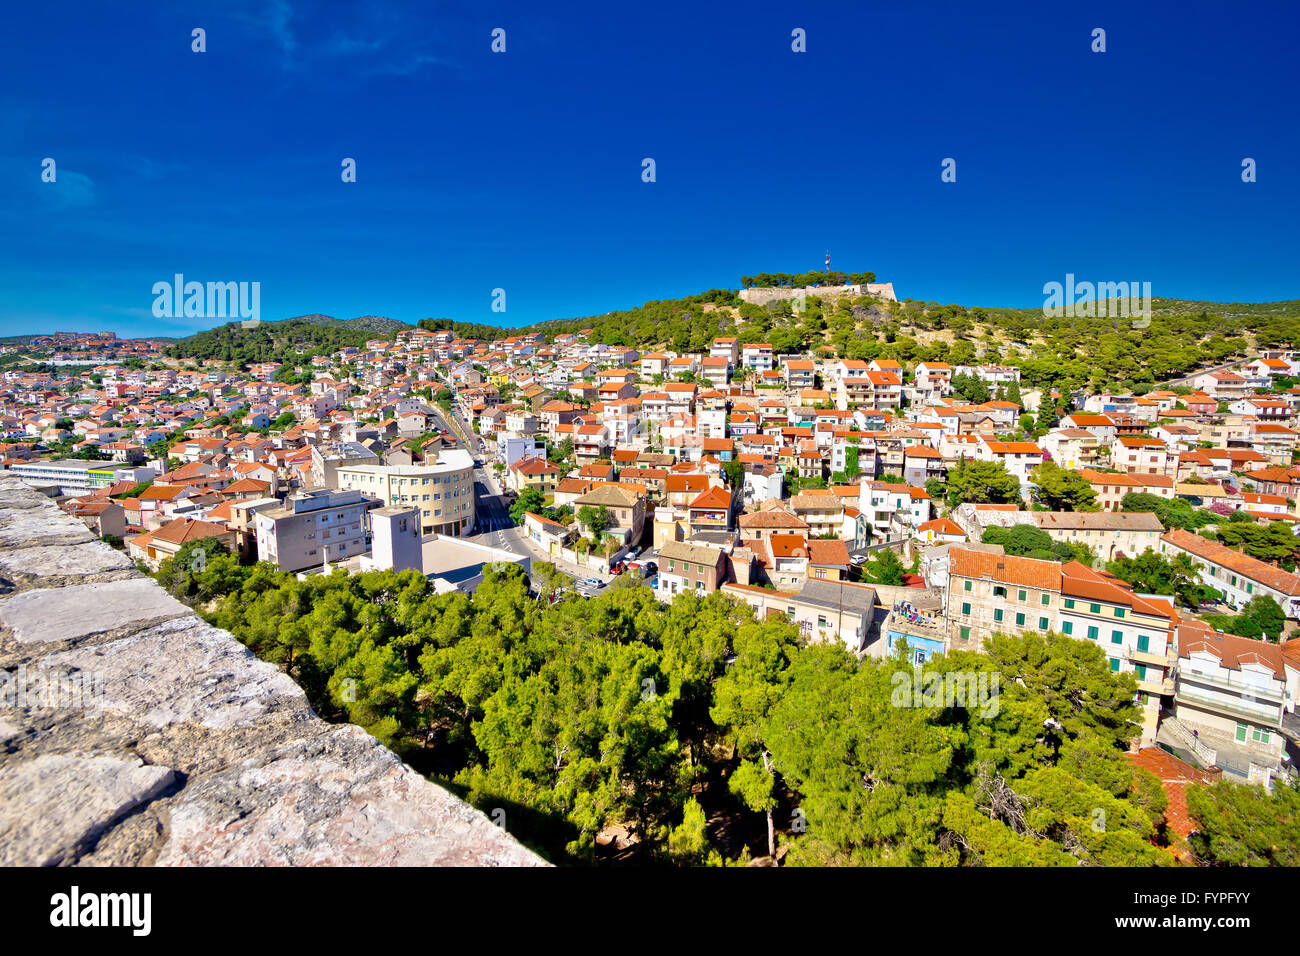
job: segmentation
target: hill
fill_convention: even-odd
[[[551,320],[515,329],[441,318],[420,320],[420,328],[453,330],[462,337],[490,341],[518,334],[539,333],[549,342],[561,335],[590,329],[592,341],[645,349],[706,352],[717,335],[736,336],[742,344],[766,342],[778,353],[804,353],[864,360],[891,358],[910,365],[920,361],[944,361],[954,365],[978,362],[1016,364],[1029,387],[1147,390],[1198,370],[1243,358],[1262,348],[1300,345],[1300,300],[1251,304],[1155,298],[1149,324],[1105,316],[1047,317],[1042,310],[938,303],[920,300],[887,301],[870,296],[821,300],[813,290],[800,312],[790,300],[759,305],[742,301],[735,289],[713,289],[690,296],[650,301],[638,307],[591,316]],[[389,338],[408,324],[372,315],[349,320],[309,314],[247,330],[235,323],[188,338],[168,351],[178,356],[243,361],[292,361],[377,337]],[[794,281],[808,276],[761,272],[758,277]]]
[[[284,362],[304,360],[316,355],[326,355],[344,347],[361,347],[370,339],[391,337],[398,331],[412,327],[394,320],[373,315],[345,321],[321,314],[260,323],[249,327],[240,322],[233,322],[181,339],[167,349],[166,354],[172,358],[194,358],[202,361],[217,360],[241,364],[274,361]]]
[[[383,316],[369,315],[346,319],[339,319],[331,316],[319,314],[310,314],[282,320],[288,322],[300,322],[323,327],[344,328],[351,330],[364,330],[374,335],[391,336],[397,332],[415,327],[410,324]]]

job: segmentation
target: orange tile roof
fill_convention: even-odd
[[[1175,529],[1162,536],[1162,540],[1201,558],[1227,568],[1286,595],[1300,595],[1300,576],[1287,572],[1218,543],[1181,529]]]

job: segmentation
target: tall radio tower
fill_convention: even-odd
[[[827,275],[829,275],[830,260],[829,253],[828,249],[826,253],[825,266],[825,270]]]

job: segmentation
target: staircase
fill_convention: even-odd
[[[1166,731],[1168,735],[1191,752],[1202,766],[1207,769],[1216,766],[1217,751],[1204,743],[1187,728],[1178,718],[1171,716],[1165,716],[1160,723],[1160,731]]]

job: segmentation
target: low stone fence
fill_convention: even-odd
[[[0,865],[545,865],[543,861],[478,811],[418,774],[358,726],[329,724],[314,715],[301,689],[275,666],[258,660],[229,633],[211,627],[49,500],[13,477],[0,478]]]

